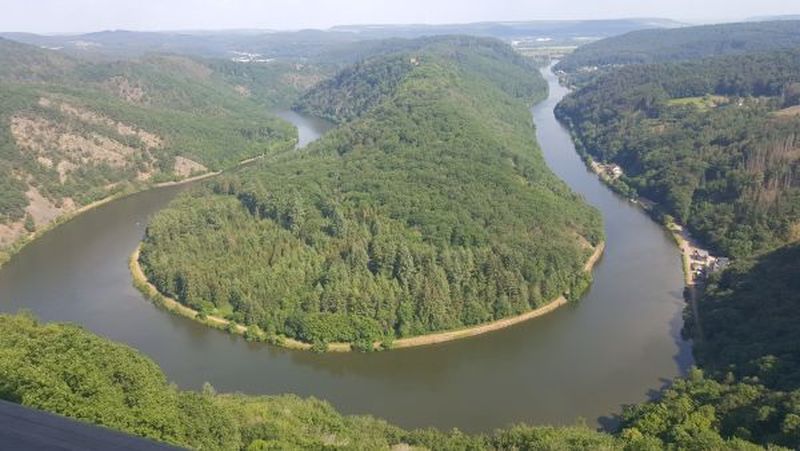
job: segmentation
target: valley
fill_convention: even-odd
[[[316,30],[111,31],[75,34],[0,33],[0,82],[0,398],[35,418],[39,409],[185,449],[439,449],[779,450],[800,448],[799,247],[800,36],[797,19],[775,18],[695,26],[663,19],[485,22],[454,25],[355,25]],[[26,426],[11,431],[0,422],[0,437],[25,438]]]

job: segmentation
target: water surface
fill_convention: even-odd
[[[432,426],[483,432],[515,422],[571,424],[581,417],[592,423],[620,410],[621,404],[639,402],[690,363],[688,345],[679,338],[682,282],[680,258],[676,247],[662,229],[627,201],[614,195],[583,167],[565,130],[553,118],[553,107],[566,92],[549,72],[550,97],[532,110],[547,164],[568,184],[603,212],[607,236],[606,253],[595,269],[593,287],[581,301],[543,317],[494,333],[434,346],[368,354],[316,354],[248,343],[244,340],[167,313],[148,303],[132,286],[126,262],[142,236],[147,221],[185,186],[159,189],[124,198],[88,212],[29,245],[0,271],[0,311],[30,310],[46,321],[72,321],[111,339],[131,345],[154,359],[178,386],[195,390],[208,380],[220,391],[239,391],[252,394],[294,393],[326,399],[344,413],[373,414],[405,427]],[[303,145],[326,130],[317,122],[292,113],[282,116],[298,125]]]

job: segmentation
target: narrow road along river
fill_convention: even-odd
[[[240,391],[252,394],[294,393],[326,399],[343,412],[371,414],[406,427],[433,426],[483,432],[515,422],[570,424],[580,417],[603,423],[624,404],[645,400],[649,392],[684,370],[691,361],[688,345],[680,339],[683,278],[678,250],[667,234],[632,204],[614,195],[586,170],[575,152],[568,134],[553,117],[553,107],[566,92],[546,70],[551,96],[532,110],[539,139],[549,166],[568,184],[603,212],[607,235],[606,253],[594,271],[593,287],[581,301],[543,317],[498,332],[440,345],[369,354],[352,353],[320,355],[251,343],[167,313],[148,303],[132,286],[126,261],[142,236],[148,219],[186,186],[157,189],[111,202],[64,224],[25,248],[0,271],[0,310],[13,312],[27,308],[45,321],[72,321],[111,339],[131,345],[153,358],[179,387],[197,389],[207,380],[220,391]],[[301,131],[303,144],[319,136],[321,123],[297,115],[285,114]]]

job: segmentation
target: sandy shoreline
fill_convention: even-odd
[[[393,340],[390,349],[395,349],[431,345],[479,335],[503,329],[547,314],[568,303],[567,299],[562,295],[543,306],[516,316],[510,317],[471,327]],[[202,319],[198,317],[198,312],[182,304],[176,300],[163,295],[147,279],[139,263],[141,244],[132,253],[129,264],[134,284],[145,296],[156,304],[174,313],[200,322],[206,325],[241,335],[247,334],[247,327],[237,324],[231,325],[230,321],[218,316],[209,315]],[[310,350],[313,345],[290,338],[282,337],[271,341],[280,346],[291,349]],[[583,268],[585,272],[590,272],[602,256],[605,246],[602,241],[595,249]],[[349,343],[330,343],[326,350],[330,352],[347,352],[352,350]],[[376,349],[381,349],[383,344],[377,342],[372,346]]]

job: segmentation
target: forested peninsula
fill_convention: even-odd
[[[525,313],[562,296],[575,300],[588,286],[590,277],[582,268],[603,238],[600,216],[549,171],[536,145],[528,105],[544,96],[547,87],[534,66],[503,43],[489,39],[451,37],[416,40],[407,50],[369,58],[322,83],[299,100],[298,108],[338,121],[342,125],[302,151],[286,153],[233,175],[218,178],[176,199],[149,223],[139,260],[147,276],[160,292],[205,315],[217,315],[254,330],[254,337],[287,337],[309,343],[321,351],[334,342],[351,343],[356,349],[371,349],[376,341],[390,346],[393,339],[470,326]]]

